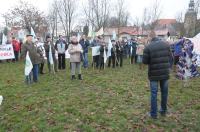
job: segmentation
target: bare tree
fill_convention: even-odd
[[[57,10],[60,21],[65,32],[65,36],[66,34],[68,41],[69,39],[70,35],[71,37],[72,26],[73,26],[72,22],[74,19],[76,10],[77,10],[76,6],[77,4],[77,0],[61,0],[57,1]]]
[[[184,13],[182,12],[180,12],[176,14],[176,21],[178,22],[173,25],[175,28],[178,33],[179,31],[179,35],[182,36],[185,34],[184,25]]]
[[[43,12],[42,12],[35,7],[31,4],[27,2],[23,1],[19,1],[18,5],[17,5],[12,9],[3,15],[4,19],[5,17],[6,26],[11,27],[16,26],[20,26],[29,30],[30,31],[31,26],[35,31],[35,32],[41,36],[45,34],[43,33],[47,31],[47,22],[46,17]]]
[[[197,11],[198,19],[200,16],[200,0],[196,0],[195,7],[196,13]]]
[[[54,36],[54,35],[58,36],[57,31],[58,33],[57,29],[58,31],[58,12],[57,8],[58,10],[57,6],[58,2],[57,4],[57,0],[54,0],[50,8],[48,16],[47,16],[49,27],[51,31],[52,35],[52,40]]]
[[[116,14],[118,21],[118,37],[119,35],[121,25],[122,26],[127,26],[129,17],[129,13],[130,12],[126,11],[126,1],[124,0],[117,0],[116,7]]]
[[[106,27],[107,25],[108,20],[109,16],[109,11],[110,13],[109,6],[110,4],[109,0],[88,0],[88,4],[84,7],[84,12],[88,21],[93,27],[96,30],[100,29],[102,27]]]
[[[152,6],[148,9],[146,9],[147,16],[146,19],[147,24],[149,25],[151,30],[153,31],[155,28],[157,24],[157,21],[160,17],[162,12],[161,9],[161,0],[155,0],[155,1]]]

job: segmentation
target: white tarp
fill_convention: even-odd
[[[197,58],[197,65],[200,66],[200,33],[198,34],[193,38],[188,38],[193,42],[194,46],[194,50],[193,51]]]

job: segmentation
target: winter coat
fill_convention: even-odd
[[[108,51],[108,48],[107,47],[103,46],[101,46],[100,49],[100,56],[101,58],[104,57],[104,47],[105,47],[106,55]]]
[[[55,48],[58,52],[58,54],[65,54],[66,50],[68,49],[68,45],[67,45],[66,41],[62,40],[57,40],[55,46]]]
[[[28,43],[27,41],[22,45],[21,58],[25,59],[26,57],[27,52],[29,52],[29,54],[31,61],[33,65],[36,64],[40,64],[41,62],[41,60],[39,52],[37,49],[37,47],[34,43],[30,42],[32,43]]]
[[[88,53],[88,48],[90,44],[88,40],[86,40],[82,39],[81,41],[80,39],[80,43],[82,47],[83,51],[83,53]]]
[[[169,79],[170,63],[171,54],[170,47],[169,45],[162,41],[157,39],[158,38],[154,38],[150,44],[144,49],[143,62],[143,63],[148,65],[148,75],[150,80],[152,81],[156,81],[165,80]]]
[[[55,47],[53,43],[52,42],[45,42],[44,44],[44,48],[47,55],[49,52],[49,47],[50,47],[49,43],[51,44],[51,48],[52,54],[55,54]]]
[[[81,62],[81,53],[83,53],[82,46],[79,44],[70,44],[68,50],[68,51],[70,55],[70,62],[73,63],[77,62]]]
[[[20,43],[16,40],[12,40],[12,43],[14,51],[19,52],[20,50]]]

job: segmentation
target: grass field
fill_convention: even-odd
[[[69,65],[66,71],[59,71],[54,77],[47,74],[40,76],[39,83],[28,86],[24,84],[23,70],[24,66],[23,63],[0,63],[0,95],[4,96],[3,104],[0,107],[0,132],[12,131],[13,132],[35,132],[40,131],[49,132],[54,131],[58,132],[67,131],[89,132],[98,131],[129,132],[142,131],[146,132],[151,131],[178,131],[183,132],[192,131],[196,132],[200,131],[200,79],[193,79],[188,88],[182,88],[182,82],[176,79],[172,76],[170,81],[169,100],[168,104],[171,115],[165,118],[161,117],[157,120],[153,120],[147,117],[146,114],[149,110],[149,105],[150,91],[148,87],[147,74],[146,70],[140,71],[137,65],[129,65],[126,60],[123,68],[111,69],[106,68],[105,71],[100,71],[89,69],[83,71],[84,80],[80,81],[76,80],[72,82],[70,79]]]

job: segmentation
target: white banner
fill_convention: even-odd
[[[100,55],[100,46],[95,46],[97,47],[92,47],[92,56],[95,56]]]
[[[4,60],[11,59],[15,58],[14,53],[14,52],[12,44],[8,44],[6,45],[0,45],[0,60]]]

